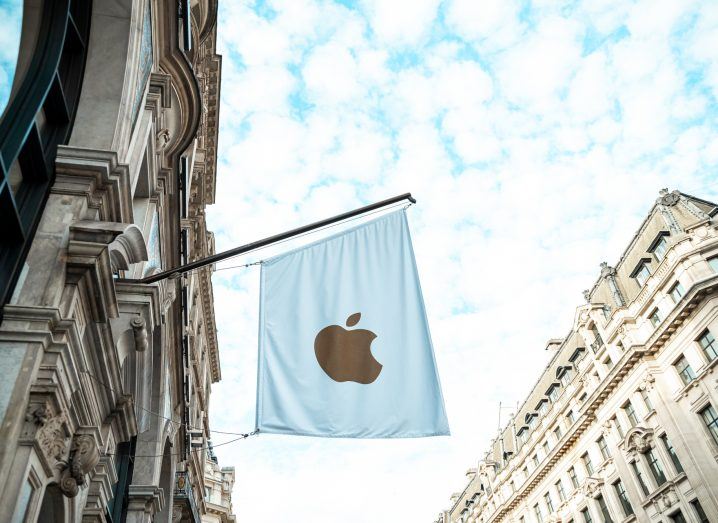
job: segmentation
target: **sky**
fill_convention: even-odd
[[[207,210],[219,251],[410,190],[419,202],[408,211],[452,436],[412,440],[366,441],[263,435],[215,448],[221,465],[236,467],[234,507],[240,521],[285,522],[378,522],[431,521],[449,505],[449,496],[465,486],[465,470],[476,466],[511,410],[498,408],[521,403],[549,359],[544,343],[569,331],[575,308],[599,275],[599,262],[615,263],[663,187],[718,201],[718,59],[718,2],[661,0],[639,1],[386,0],[342,1],[220,1],[218,52],[223,55],[216,204]],[[259,269],[255,266],[216,271],[213,279],[223,381],[213,385],[210,416],[212,429],[246,432],[254,428],[256,377]],[[219,268],[252,262],[287,249],[286,244],[221,264]],[[232,438],[216,434],[215,445]]]
[[[15,66],[17,61],[20,38],[22,18],[22,8],[23,0],[0,0],[0,17],[3,21],[3,29],[0,33],[0,117],[5,110],[9,97],[15,70]]]

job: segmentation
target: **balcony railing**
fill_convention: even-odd
[[[595,333],[595,341],[590,344],[590,346],[594,354],[599,352],[599,351],[604,345],[604,343],[601,337],[598,333]]]
[[[183,514],[190,513],[192,517],[192,523],[199,523],[201,522],[195,501],[189,476],[186,471],[177,471],[174,490],[174,497],[175,503],[181,505],[183,509],[189,509],[187,510],[182,510]],[[181,521],[189,521],[183,518]]]

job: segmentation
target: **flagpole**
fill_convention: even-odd
[[[416,203],[410,192],[400,195],[344,213],[275,235],[216,254],[140,279],[131,279],[117,278],[115,282],[130,283],[140,283],[145,284],[154,283],[169,277],[177,277],[184,273],[266,246],[351,218],[406,200]]]

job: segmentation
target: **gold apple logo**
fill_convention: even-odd
[[[369,384],[375,381],[382,369],[382,365],[374,358],[371,352],[371,343],[378,336],[369,330],[359,329],[349,331],[338,325],[331,325],[324,328],[317,334],[314,344],[315,353],[318,363],[328,376],[335,381],[340,382],[352,381],[363,384]],[[361,317],[361,313],[355,313],[347,318],[346,327],[356,326]]]

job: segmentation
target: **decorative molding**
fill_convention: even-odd
[[[598,496],[601,492],[601,488],[604,483],[602,479],[593,477],[587,477],[582,487],[582,492],[586,497],[590,498],[594,498]]]
[[[100,220],[104,220],[129,223],[133,223],[129,169],[128,165],[119,163],[116,152],[103,150],[66,146],[58,146],[55,163],[56,169],[56,180],[51,190],[51,194],[61,194],[86,197],[89,208],[98,210]]]
[[[654,433],[653,429],[636,426],[627,432],[624,441],[624,447],[627,453],[631,454],[638,453],[642,454],[647,452],[651,449]]]

